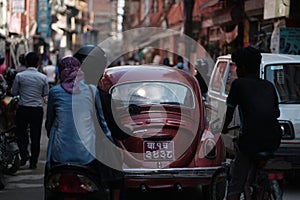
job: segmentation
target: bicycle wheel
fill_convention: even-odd
[[[271,181],[270,186],[270,196],[271,198],[268,199],[277,200],[282,200],[282,189],[279,184],[277,180],[275,179]]]
[[[253,195],[254,195],[255,199],[262,200],[282,200],[282,190],[277,180],[275,179],[270,181],[267,177],[266,175],[264,176],[260,176],[256,186],[255,187]]]
[[[212,177],[210,186],[209,191],[209,196],[210,200],[222,200],[226,199],[227,195],[228,186],[229,182],[229,170],[226,168],[225,167],[217,169]]]

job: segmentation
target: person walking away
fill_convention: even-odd
[[[80,68],[81,63],[74,57],[69,56],[61,59],[58,65],[60,77],[60,84],[57,85],[50,89],[48,99],[47,116],[45,125],[49,139],[47,153],[47,162],[50,166],[60,163],[66,164],[85,165],[95,169],[96,171],[100,171],[104,169],[104,165],[98,170],[99,164],[95,156],[96,145],[102,145],[100,144],[96,144],[96,129],[97,125],[93,117],[95,111],[96,113],[97,122],[101,127],[104,133],[99,137],[107,137],[112,142],[111,133],[103,117],[102,108],[99,94],[97,94],[97,88],[93,85],[85,83],[83,70],[82,72]],[[77,109],[75,114],[73,109]]]
[[[238,139],[235,148],[235,158],[231,173],[231,180],[229,184],[228,199],[232,200],[236,200],[240,199],[240,194],[243,192],[246,181],[254,165],[253,156],[259,152],[265,152],[263,151],[273,152],[279,147],[282,133],[277,119],[280,115],[278,103],[278,98],[274,87],[272,83],[262,79],[260,79],[259,74],[261,59],[260,51],[250,46],[242,49],[238,50],[232,54],[232,61],[236,63],[238,79],[233,81],[227,100],[227,108],[222,133],[227,133],[226,129],[229,125],[233,117],[234,110],[238,105],[240,117],[240,130]]]
[[[94,105],[91,92],[95,92],[96,87],[85,83],[84,78],[84,74],[80,68],[80,63],[75,57],[68,56],[61,59],[58,64],[60,77],[60,83],[49,90],[47,112],[45,125],[49,139],[47,154],[47,162],[61,163],[76,164],[85,165],[90,163],[95,159],[94,154],[94,144],[92,144],[95,140],[95,125],[92,117],[93,117],[94,106],[101,109],[100,99],[96,100]],[[98,116],[101,127],[104,131],[105,135],[110,138],[111,134],[103,118]],[[80,118],[81,120],[80,125],[74,123],[77,121],[74,119],[73,108],[80,109]],[[85,105],[81,103],[85,101]],[[79,119],[78,115],[75,119]],[[81,140],[86,138],[86,141]]]
[[[48,82],[50,88],[54,86],[56,83],[56,67],[53,65],[51,60],[49,60],[48,63],[48,65],[43,67],[43,72],[46,74]]]
[[[26,70],[16,74],[11,90],[12,95],[20,95],[19,105],[16,114],[16,129],[17,141],[20,152],[21,160],[20,166],[25,165],[30,158],[30,164],[29,168],[33,169],[37,168],[37,164],[40,151],[40,146],[41,130],[43,119],[43,106],[44,100],[43,98],[47,96],[49,88],[47,78],[44,74],[38,72],[37,68],[39,64],[39,59],[38,55],[34,52],[30,52],[25,55],[25,60]],[[30,138],[31,145],[30,149],[31,157],[28,150],[29,142],[29,136]],[[27,129],[28,125],[30,129],[30,137],[28,134]]]
[[[16,68],[16,71],[19,72],[24,71],[26,69],[25,62],[25,56],[24,58],[25,54],[21,54],[19,57],[19,61],[20,65]]]
[[[177,62],[176,66],[177,68],[182,70],[189,74],[190,76],[191,74],[191,72],[189,68],[189,63],[184,61],[184,58],[181,56],[177,56]]]
[[[167,57],[166,56],[163,60],[163,65],[171,67],[173,66],[170,64],[170,59]]]
[[[208,87],[207,84],[206,84],[204,79],[196,67],[192,67],[194,68],[193,72],[194,72],[193,74],[197,80],[201,90],[201,92],[203,99],[206,99],[206,95],[208,91]]]

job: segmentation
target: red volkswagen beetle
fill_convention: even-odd
[[[140,188],[143,190],[150,188],[163,188],[174,187],[180,190],[185,187],[194,187],[200,185],[208,185],[211,177],[214,172],[221,164],[225,158],[223,142],[220,137],[211,133],[206,129],[204,105],[199,85],[196,79],[192,76],[181,70],[170,67],[155,65],[141,65],[139,66],[120,66],[106,69],[98,84],[105,117],[117,146],[123,151],[124,162],[123,167],[125,174],[125,186],[129,188]]]

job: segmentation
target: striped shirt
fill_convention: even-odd
[[[47,96],[48,94],[49,88],[47,79],[46,75],[43,74],[39,72],[36,68],[32,67],[28,67],[27,69],[23,71],[18,73],[16,76],[11,89],[11,93],[14,95],[20,95],[20,98],[19,105],[23,106],[34,107],[42,107],[43,105],[43,97]]]

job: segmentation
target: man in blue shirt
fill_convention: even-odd
[[[11,93],[14,95],[20,95],[19,106],[16,115],[16,127],[17,125],[16,133],[18,140],[17,140],[21,158],[21,166],[26,164],[27,160],[30,158],[30,168],[34,170],[37,166],[38,159],[40,151],[40,144],[41,132],[43,117],[43,107],[44,99],[48,94],[49,88],[47,78],[44,74],[40,73],[37,69],[39,62],[39,58],[37,54],[33,52],[28,52],[30,53],[25,54],[25,62],[26,70],[19,72],[16,76],[11,89]],[[29,136],[27,131],[28,125],[30,129],[31,151],[31,157],[29,154],[28,148],[29,142]]]

